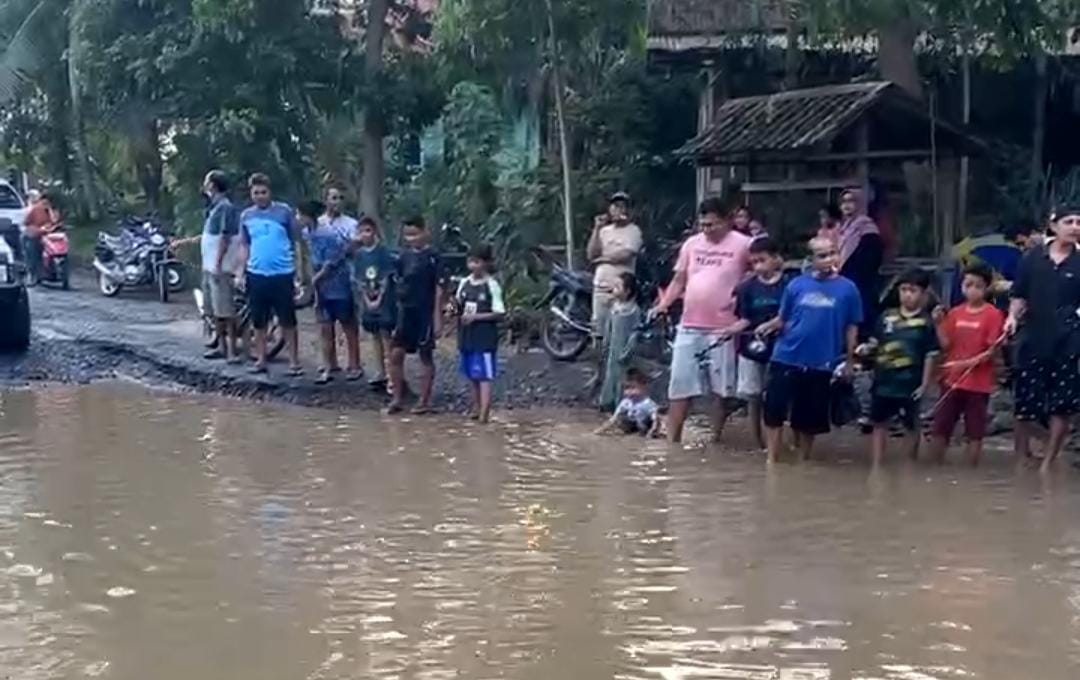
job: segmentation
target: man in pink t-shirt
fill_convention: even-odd
[[[675,269],[675,278],[653,313],[662,314],[681,296],[684,300],[682,321],[674,344],[669,389],[670,409],[668,427],[671,441],[681,441],[683,427],[690,409],[692,399],[712,394],[716,400],[713,415],[714,438],[719,438],[727,418],[724,400],[735,396],[737,356],[735,339],[730,329],[738,320],[735,314],[735,289],[745,278],[749,270],[749,246],[752,238],[736,231],[722,202],[716,198],[704,200],[699,210],[699,233],[691,237],[683,244]],[[698,356],[708,359],[708,371],[703,370],[703,362]]]

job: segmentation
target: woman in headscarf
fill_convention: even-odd
[[[880,271],[884,256],[884,243],[877,224],[866,214],[865,202],[861,190],[850,187],[841,194],[840,205],[842,219],[838,231],[840,254],[840,274],[854,282],[859,289],[863,304],[864,322],[860,330],[860,336],[868,336],[876,323],[880,290]]]

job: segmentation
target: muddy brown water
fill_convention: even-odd
[[[895,466],[873,476],[860,464],[781,465],[769,472],[752,456],[672,449],[661,443],[592,437],[583,425],[533,415],[483,431],[448,419],[390,423],[373,415],[343,414],[156,393],[120,385],[0,392],[0,677],[275,680],[362,678],[568,679],[1077,678],[1080,665],[1080,480],[1064,475],[1047,483],[1000,462],[978,470]]]

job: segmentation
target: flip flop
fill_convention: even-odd
[[[202,357],[207,360],[216,360],[225,359],[226,355],[219,350],[216,349],[205,352]]]
[[[404,412],[404,407],[399,404],[389,404],[384,410],[384,415],[398,415]]]
[[[249,373],[255,375],[264,375],[268,373],[268,370],[266,365],[255,364],[249,369]]]
[[[238,365],[243,362],[243,358],[238,356],[233,356],[226,359],[226,363],[230,365]]]
[[[433,412],[430,406],[422,406],[418,405],[412,409],[411,414],[418,416],[428,415]]]
[[[320,371],[314,382],[317,385],[324,385],[330,383],[333,379],[333,375],[329,371],[325,370],[320,370]]]
[[[347,372],[344,379],[348,382],[355,382],[360,380],[364,377],[364,373],[362,369],[358,369],[356,370],[352,370]]]
[[[304,374],[304,369],[299,366],[294,367],[290,367],[286,372],[287,377],[300,377]]]

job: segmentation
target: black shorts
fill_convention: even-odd
[[[763,417],[765,425],[771,428],[779,428],[789,421],[793,430],[800,433],[812,435],[824,434],[830,432],[830,402],[831,372],[795,367],[774,362],[769,364],[763,406]]]
[[[396,321],[392,308],[390,311],[385,308],[373,311],[365,311],[362,316],[361,321],[364,331],[372,335],[386,333],[392,333],[396,327]]]
[[[344,326],[355,326],[357,321],[355,305],[354,300],[350,297],[346,299],[334,299],[328,300],[318,299],[315,306],[316,318],[321,323],[339,323]]]
[[[912,432],[917,431],[920,417],[920,402],[910,397],[891,397],[874,394],[871,400],[870,418],[874,425],[887,425],[894,417],[898,417],[905,430]]]
[[[1025,358],[1019,361],[1015,376],[1015,413],[1017,420],[1027,422],[1044,421],[1049,416],[1071,416],[1080,412],[1080,360],[1076,357],[1055,358],[1049,359]]]
[[[400,310],[396,327],[393,334],[392,343],[393,347],[402,349],[408,354],[418,354],[425,359],[429,359],[432,355],[435,344],[433,324],[433,311],[411,308],[405,308]]]
[[[280,325],[285,328],[296,328],[296,318],[294,280],[293,274],[266,276],[248,272],[246,277],[248,302],[251,322],[256,330],[266,330],[272,315],[276,317]]]

